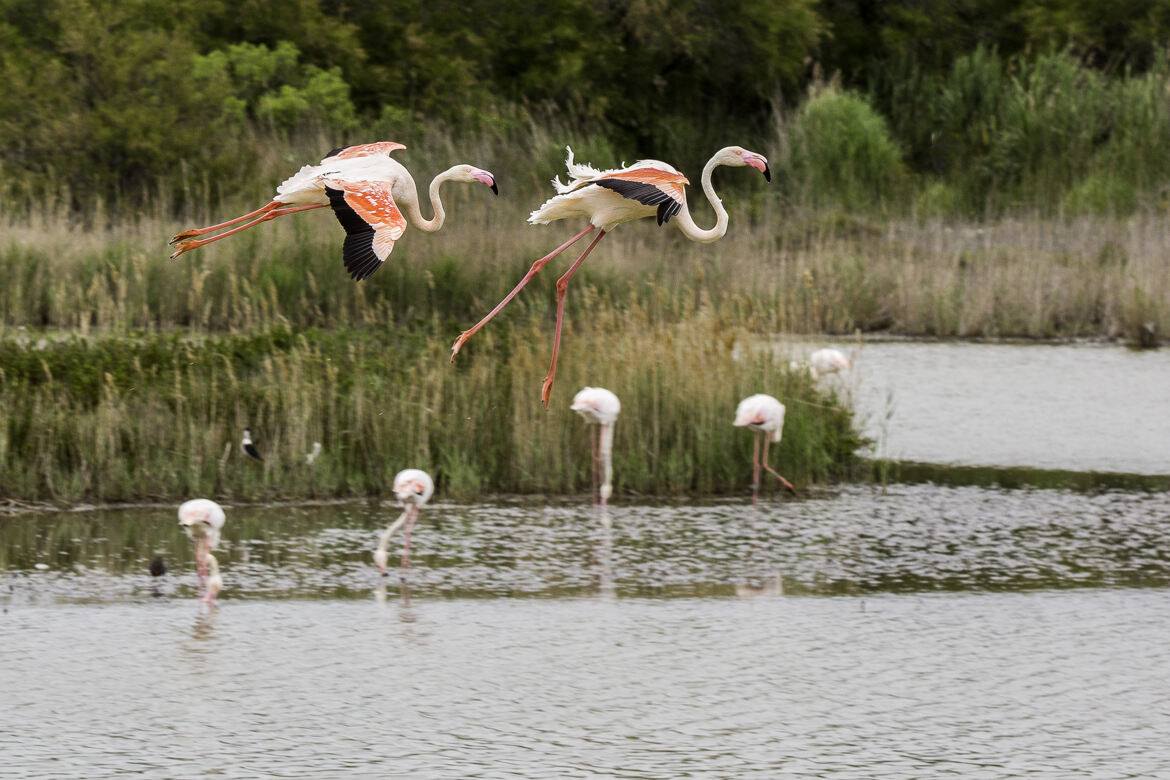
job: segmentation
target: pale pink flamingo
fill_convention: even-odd
[[[850,362],[843,352],[834,348],[823,348],[813,352],[810,358],[810,364],[814,377],[818,377],[850,368]]]
[[[457,338],[452,347],[452,361],[466,341],[488,322],[552,259],[595,229],[599,229],[598,234],[557,283],[557,319],[550,367],[542,386],[542,399],[547,409],[554,379],[563,319],[564,297],[569,281],[601,238],[621,223],[656,215],[659,226],[677,215],[676,225],[687,238],[702,243],[715,242],[727,232],[728,215],[712,186],[711,177],[715,168],[722,165],[755,167],[770,181],[770,171],[765,157],[737,146],[729,146],[718,151],[705,165],[701,179],[702,188],[716,215],[716,224],[708,230],[700,229],[693,221],[686,200],[684,186],[690,182],[671,165],[657,160],[641,160],[628,167],[603,171],[575,162],[570,148],[566,163],[570,180],[563,185],[558,178],[552,182],[558,193],[530,215],[529,223],[546,224],[560,219],[588,218],[590,225],[547,255],[537,260],[513,290],[484,318]]]
[[[766,394],[757,394],[748,397],[739,403],[733,425],[750,427],[755,432],[755,442],[753,452],[753,504],[758,503],[760,469],[761,465],[780,480],[783,485],[796,495],[796,491],[792,484],[768,465],[768,450],[770,442],[780,444],[786,410],[783,404],[775,398]],[[763,454],[761,459],[760,452],[760,441],[763,437]]]
[[[182,504],[178,511],[179,523],[193,541],[195,558],[200,586],[205,588],[203,601],[211,604],[222,588],[223,582],[216,559],[209,552],[218,546],[222,527],[226,519],[224,511],[216,502],[206,499],[193,499]]]
[[[437,175],[430,184],[429,195],[434,216],[429,220],[422,218],[414,180],[404,166],[389,157],[390,153],[406,147],[394,141],[335,148],[318,165],[306,165],[279,186],[274,200],[259,209],[231,220],[207,227],[185,231],[172,238],[171,243],[181,242],[171,258],[283,215],[330,206],[347,234],[343,247],[343,261],[352,279],[360,281],[370,276],[387,258],[409,223],[427,233],[442,228],[446,214],[439,196],[439,188],[445,181],[481,182],[498,194],[495,178],[490,172],[465,164],[457,165]],[[193,238],[245,221],[252,221],[205,239]]]
[[[406,469],[398,473],[394,478],[393,489],[404,508],[403,514],[384,532],[374,553],[374,560],[383,576],[387,576],[387,548],[391,537],[398,528],[405,525],[404,532],[405,539],[401,562],[401,568],[408,568],[410,561],[410,545],[411,533],[418,516],[419,508],[427,503],[434,491],[434,482],[427,473],[418,469]]]
[[[612,449],[614,425],[621,409],[620,401],[615,394],[604,388],[586,386],[576,394],[570,408],[580,414],[589,423],[596,424],[596,430],[591,432],[593,485],[597,487],[599,472],[601,472],[601,482],[598,491],[601,506],[606,506],[607,500],[612,493]]]

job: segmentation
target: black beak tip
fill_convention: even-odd
[[[492,187],[490,187],[494,194],[498,196],[498,189],[497,185],[494,180],[491,186]]]
[[[766,181],[770,182],[771,180],[770,168],[766,163],[763,173]]]

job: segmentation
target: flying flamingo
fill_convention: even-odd
[[[387,576],[387,548],[391,537],[398,528],[404,525],[405,544],[401,561],[402,569],[408,568],[410,560],[410,543],[411,533],[418,516],[420,507],[426,504],[435,491],[432,479],[426,472],[416,469],[406,469],[396,474],[393,485],[393,489],[398,499],[403,503],[404,509],[403,513],[383,534],[373,557],[382,575]]]
[[[850,362],[843,352],[834,348],[823,348],[813,352],[810,358],[810,364],[815,377],[837,372],[841,370],[849,370]]]
[[[591,431],[593,484],[597,485],[599,469],[603,474],[599,492],[601,506],[606,506],[607,500],[612,493],[612,465],[611,460],[614,425],[620,411],[620,402],[615,394],[604,388],[586,386],[576,394],[570,408],[580,414],[589,423],[597,423],[596,434]]]
[[[499,194],[494,176],[490,172],[465,164],[457,165],[437,175],[430,184],[429,195],[434,217],[428,221],[421,216],[415,182],[405,167],[389,156],[391,152],[407,148],[393,141],[335,148],[316,165],[306,165],[280,185],[273,200],[259,209],[226,222],[177,234],[169,243],[181,242],[171,258],[279,216],[330,206],[347,234],[343,247],[343,260],[350,277],[358,282],[370,276],[386,259],[410,222],[422,231],[435,232],[443,226],[446,214],[439,196],[439,188],[445,181],[481,182]],[[205,239],[193,238],[246,221],[252,221]]]
[[[557,319],[550,367],[542,386],[542,399],[547,409],[554,379],[562,326],[564,298],[569,281],[602,237],[623,222],[656,215],[659,226],[677,215],[676,225],[687,238],[702,243],[715,242],[727,232],[728,216],[713,188],[710,176],[719,165],[756,167],[770,182],[770,171],[765,157],[737,146],[729,146],[718,151],[705,165],[701,179],[702,188],[716,215],[716,224],[708,230],[699,229],[693,221],[686,200],[684,186],[690,182],[671,165],[657,160],[642,160],[623,168],[600,171],[588,165],[574,163],[573,151],[567,147],[568,183],[562,184],[558,177],[552,181],[557,194],[529,216],[529,223],[546,224],[561,219],[585,217],[589,219],[590,225],[547,255],[537,260],[513,290],[484,318],[457,338],[452,347],[452,362],[466,341],[488,322],[552,259],[595,229],[599,229],[598,234],[557,283]]]
[[[200,586],[205,588],[203,602],[212,603],[223,585],[217,561],[210,551],[219,545],[220,533],[226,519],[224,511],[216,502],[206,499],[193,499],[182,504],[178,511],[179,523],[194,542],[194,550]]]
[[[752,428],[756,435],[753,453],[753,505],[758,503],[760,468],[761,462],[765,469],[774,475],[795,495],[798,495],[792,484],[768,465],[768,454],[769,442],[780,443],[785,415],[785,406],[775,398],[766,394],[757,394],[748,397],[739,403],[733,425],[741,427],[746,426]],[[762,460],[760,456],[760,438],[764,440]]]

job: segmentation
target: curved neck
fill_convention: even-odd
[[[405,214],[411,223],[420,230],[427,232],[434,232],[442,228],[446,215],[440,197],[439,191],[442,183],[452,178],[455,168],[451,168],[437,175],[432,181],[428,189],[430,202],[434,216],[429,220],[423,218],[417,197],[407,199],[403,205]]]
[[[392,524],[388,527],[381,537],[377,550],[380,553],[384,556],[386,552],[390,540],[395,531],[405,523],[410,513],[410,507],[406,506],[401,516]]]
[[[727,231],[728,221],[728,215],[714,189],[711,180],[713,171],[718,165],[716,158],[712,157],[705,166],[702,173],[701,184],[704,193],[716,214],[716,223],[712,228],[705,230],[698,227],[695,223],[689,211],[689,205],[684,203],[682,210],[676,217],[676,223],[681,232],[689,239],[701,243],[707,243],[715,241],[723,237]]]

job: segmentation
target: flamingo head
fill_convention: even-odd
[[[375,551],[373,557],[375,563],[383,576],[387,575],[387,560],[388,556],[386,550],[380,548]]]
[[[738,146],[732,146],[722,149],[716,156],[717,162],[724,165],[741,167],[750,166],[762,172],[767,182],[771,180],[770,170],[767,158],[760,154],[750,151]]]
[[[488,171],[469,165],[465,164],[456,166],[452,170],[452,179],[456,181],[475,182],[481,183],[487,186],[492,190],[494,194],[498,195],[498,188],[494,175]]]

